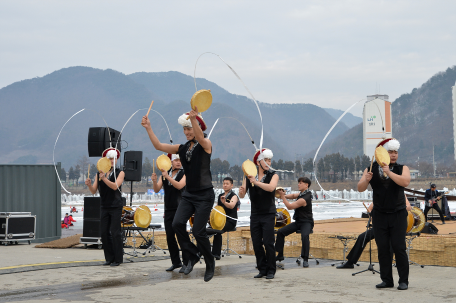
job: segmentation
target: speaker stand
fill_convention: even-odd
[[[131,181],[130,194],[130,207],[132,207],[132,202],[133,188],[133,181]]]

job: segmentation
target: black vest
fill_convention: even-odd
[[[237,205],[235,205],[233,209],[230,209],[224,205],[221,201],[221,195],[222,197],[225,193],[218,195],[218,205],[223,207],[227,216],[238,219],[237,212]],[[226,198],[226,200],[231,200],[232,196],[233,197],[237,195],[233,192],[231,192]],[[237,220],[234,220],[227,217],[227,222],[232,222],[236,227]],[[239,202],[239,198],[238,196],[238,200]]]
[[[180,202],[181,198],[181,194],[185,187],[180,190],[179,190],[172,185],[167,179],[163,180],[164,198],[164,207],[165,211],[168,210],[176,210]],[[175,179],[175,181],[180,182],[184,175],[184,173],[183,169],[180,169],[177,173],[177,175]],[[172,172],[170,170],[169,175],[172,176]]]
[[[186,178],[186,191],[191,192],[195,192],[211,188],[213,188],[212,181],[212,177],[210,169],[211,155],[206,152],[203,147],[199,144],[194,148],[189,162],[187,159],[186,154],[189,149],[191,141],[188,142],[179,146],[178,153],[180,157],[181,162],[185,172]]]
[[[306,201],[306,206],[302,206],[295,209],[293,219],[296,221],[307,219],[313,219],[312,206],[312,194],[309,190],[304,192],[299,194],[299,195],[296,200],[298,200],[302,198]]]
[[[275,198],[275,190],[271,192],[266,191],[262,189],[258,186],[252,186],[248,178],[246,178],[246,190],[248,191],[251,202],[251,214],[265,214],[276,213]],[[276,173],[273,171],[267,170],[265,172],[266,176],[263,183],[269,184],[272,178]]]
[[[103,180],[98,180],[98,189],[100,194],[101,200],[101,207],[105,208],[116,207],[122,207],[123,203],[122,202],[121,190],[121,186],[119,186],[119,191],[118,189],[112,190],[109,186],[105,184]],[[114,174],[113,174],[108,177],[108,181],[115,182]],[[116,174],[116,178],[117,178],[121,171],[120,169],[115,170]],[[99,179],[99,173],[97,173],[96,178]]]
[[[383,171],[376,161],[372,166],[373,177],[370,182],[373,190],[373,200],[374,206],[373,210],[378,211],[384,213],[393,213],[406,208],[406,205],[404,191],[404,187],[397,184],[389,178],[383,178]],[[402,175],[403,165],[397,164],[397,163],[390,166],[391,171],[398,175]]]

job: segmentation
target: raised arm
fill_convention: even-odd
[[[151,177],[153,184],[153,189],[155,193],[158,193],[162,187],[162,178],[158,178],[156,173],[153,173]]]
[[[246,178],[243,178],[243,181],[241,187],[239,189],[239,196],[240,198],[244,198],[246,194]]]
[[[101,180],[110,188],[114,190],[117,190],[122,184],[124,180],[125,174],[122,170],[122,173],[121,171],[116,179],[116,182],[112,182],[107,178],[105,173],[101,172],[100,173]]]
[[[279,176],[276,174],[274,174],[269,184],[260,182],[261,181],[256,181],[255,177],[251,176],[249,176],[249,179],[252,184],[261,188],[266,191],[271,192],[273,192],[276,188],[279,180]]]
[[[141,123],[141,124],[146,130],[149,136],[151,142],[156,150],[162,151],[166,153],[175,154],[178,152],[179,145],[178,144],[174,145],[163,143],[161,143],[153,131],[150,124],[150,121],[147,116],[143,116]]]
[[[359,192],[362,192],[366,190],[368,186],[371,179],[372,179],[373,174],[372,172],[368,172],[367,168],[366,168],[363,173],[363,175],[358,183],[357,188]]]
[[[195,137],[195,138],[207,153],[210,154],[212,153],[212,144],[210,140],[206,138],[204,138],[204,134],[196,118],[198,114],[198,110],[197,108],[194,110],[190,111],[189,115]]]
[[[410,172],[408,167],[404,165],[403,168],[402,175],[398,175],[391,171],[390,172],[389,166],[384,163],[383,162],[384,166],[382,166],[383,172],[397,184],[403,187],[407,187],[410,183],[411,179]]]

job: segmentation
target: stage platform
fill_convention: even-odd
[[[315,221],[314,233],[310,235],[310,243],[311,247],[310,252],[315,258],[338,260],[342,260],[343,256],[343,245],[340,240],[335,239],[330,237],[341,236],[346,236],[356,237],[366,230],[367,219],[357,218],[343,218],[337,219]],[[438,235],[424,234],[413,240],[410,256],[412,261],[416,262],[423,265],[430,265],[449,266],[456,267],[456,221],[447,221],[445,225],[435,220],[434,224],[439,230]],[[230,232],[230,248],[241,254],[254,254],[251,240],[249,227],[239,227],[236,232]],[[284,256],[289,257],[299,257],[301,249],[301,239],[299,234],[293,234],[285,238]],[[157,245],[164,249],[167,249],[165,232],[155,232],[155,240]],[[374,263],[378,261],[376,241],[372,241],[372,255]],[[369,252],[366,248],[359,261],[369,261]],[[353,247],[355,240],[353,240],[348,243],[349,250]],[[223,236],[223,243],[226,244],[226,233]]]

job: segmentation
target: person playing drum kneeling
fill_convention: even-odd
[[[237,221],[233,219],[237,219],[237,206],[239,199],[237,195],[232,191],[233,187],[233,180],[230,176],[223,179],[223,188],[224,192],[218,196],[218,200],[217,204],[223,207],[227,216],[225,225],[220,234],[215,234],[214,237],[212,249],[212,253],[216,260],[220,260],[221,251],[222,243],[222,235],[224,232],[231,231],[236,227]]]
[[[281,198],[288,210],[295,210],[293,218],[296,221],[283,227],[278,230],[275,248],[278,254],[276,257],[276,261],[280,261],[284,260],[283,252],[284,246],[284,241],[285,237],[299,230],[301,231],[302,246],[301,255],[303,259],[303,267],[309,267],[308,261],[310,246],[309,235],[313,229],[314,223],[312,209],[312,194],[309,189],[311,185],[311,180],[306,177],[300,177],[298,180],[298,188],[301,193],[297,193],[285,195],[285,191],[281,190],[279,192]],[[286,199],[296,199],[296,202],[291,203]]]

